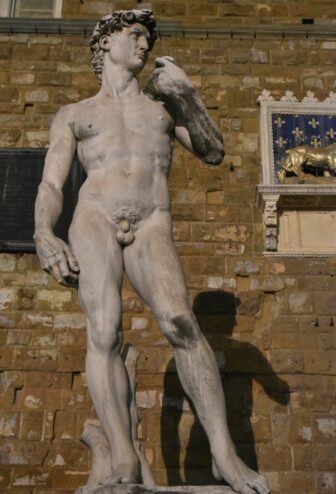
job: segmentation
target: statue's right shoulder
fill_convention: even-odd
[[[78,102],[69,104],[62,107],[56,112],[53,118],[52,125],[54,127],[68,125],[72,128],[75,122],[81,118],[81,113],[87,106],[89,98],[88,100],[83,100]]]

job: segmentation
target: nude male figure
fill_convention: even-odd
[[[173,137],[205,162],[214,165],[220,164],[224,155],[222,137],[217,126],[208,115],[193,86],[183,71],[168,56],[158,59],[146,93],[140,90],[137,75],[143,68],[156,37],[154,16],[150,10],[115,12],[102,19],[97,25],[92,38],[93,64],[102,87],[94,97],[63,107],[56,115],[50,130],[50,146],[47,154],[42,182],[37,196],[35,242],[41,263],[61,284],[79,277],[79,297],[87,318],[87,348],[86,369],[88,388],[112,452],[113,470],[118,473],[112,482],[134,483],[138,481],[139,463],[130,438],[130,420],[127,402],[127,375],[120,355],[121,333],[121,288],[123,269],[136,290],[151,308],[159,323],[162,331],[174,348],[177,368],[184,389],[193,402],[210,442],[216,479],[224,479],[240,494],[269,493],[265,478],[249,469],[238,457],[228,431],[224,396],[219,373],[213,353],[201,332],[188,302],[186,285],[172,238],[172,224],[167,180],[171,163]],[[81,188],[69,234],[70,246],[54,236],[53,229],[62,209],[62,190],[76,149],[88,177]]]

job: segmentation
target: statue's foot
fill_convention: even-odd
[[[116,484],[137,484],[139,481],[137,473],[131,465],[123,464],[113,469],[113,475],[108,477],[104,478],[105,479],[99,483],[103,485]]]
[[[219,462],[213,461],[213,474],[217,480],[225,480],[237,493],[244,494],[269,494],[270,492],[266,478],[248,467],[245,464],[234,452],[230,456],[226,457],[224,461],[219,466]]]

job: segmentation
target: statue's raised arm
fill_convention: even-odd
[[[76,147],[76,140],[69,123],[70,107],[64,107],[55,115],[50,131],[50,145],[46,157],[42,181],[39,187],[35,208],[35,229],[34,238],[37,252],[42,268],[48,271],[59,283],[66,284],[77,280],[79,268],[75,258],[69,246],[62,240],[54,235],[53,230],[61,213],[63,204],[63,196],[62,189],[69,172]]]
[[[217,125],[207,112],[205,106],[196,91],[191,81],[182,69],[176,65],[175,60],[171,57],[161,57],[156,59],[156,67],[147,85],[145,91],[156,98],[162,99],[173,116],[175,121],[175,135],[178,141],[185,147],[205,162],[209,164],[217,165],[222,162],[224,155],[224,145],[222,135]]]

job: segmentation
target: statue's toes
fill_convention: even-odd
[[[250,488],[248,485],[246,485],[240,490],[241,494],[256,494],[256,493],[255,489]]]
[[[256,493],[261,494],[269,494],[270,492],[267,482],[266,478],[261,475],[257,475],[259,476],[250,481],[247,482],[247,486],[251,489],[254,494]],[[249,494],[249,491],[247,491],[246,494]],[[246,492],[242,493],[245,494],[245,493]]]

